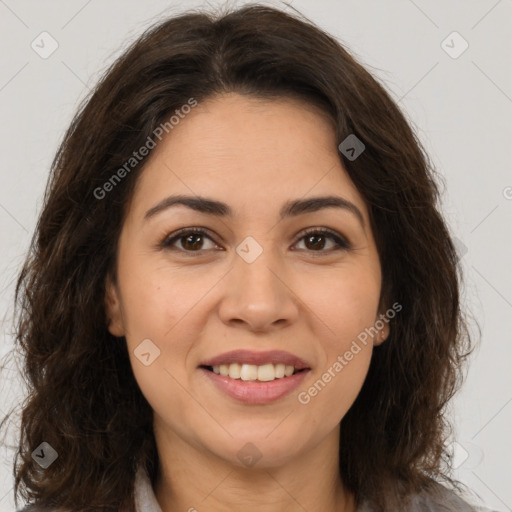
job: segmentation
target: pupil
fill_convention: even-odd
[[[190,234],[192,235],[188,235],[185,239],[185,248],[192,249],[196,248],[197,250],[201,244],[201,239],[202,235],[198,234]],[[196,239],[195,243],[191,241],[189,246],[189,240],[194,240],[194,238]],[[190,244],[191,245],[193,246],[191,248]]]
[[[322,239],[325,237],[322,235],[309,235],[306,240],[309,242],[316,239],[318,243],[318,239]],[[323,248],[323,245],[325,244],[320,243],[320,244],[313,242],[312,245],[317,248]]]

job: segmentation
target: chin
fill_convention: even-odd
[[[239,467],[256,468],[261,469],[281,466],[298,455],[298,446],[303,444],[297,439],[287,439],[287,442],[283,442],[282,436],[278,436],[276,431],[274,439],[270,433],[273,429],[263,429],[248,432],[242,436],[236,435],[224,443],[215,443],[215,448],[211,451],[218,456],[225,459],[228,463]],[[218,452],[224,447],[224,452]]]

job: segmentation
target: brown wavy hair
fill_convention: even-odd
[[[15,347],[23,358],[23,376],[30,392],[22,405],[21,433],[14,463],[15,495],[45,507],[108,511],[133,510],[133,483],[138,462],[144,466],[154,484],[158,468],[158,457],[152,429],[152,409],[139,389],[131,368],[126,342],[109,334],[104,304],[106,276],[115,276],[117,244],[127,207],[147,156],[111,190],[107,198],[98,199],[95,194],[172,113],[193,98],[200,102],[228,91],[269,100],[290,97],[318,106],[332,119],[338,142],[355,133],[367,149],[353,162],[339,152],[341,161],[368,206],[382,268],[382,304],[401,303],[402,310],[391,322],[390,337],[374,350],[367,378],[353,405],[342,420],[338,470],[359,504],[364,497],[379,511],[442,479],[458,492],[463,484],[451,478],[451,455],[444,443],[453,430],[444,407],[463,382],[462,364],[473,350],[468,318],[460,306],[462,276],[455,245],[439,210],[440,189],[436,179],[441,179],[406,118],[386,90],[337,39],[325,33],[303,15],[251,3],[237,10],[217,11],[193,10],[168,18],[149,28],[109,67],[88,97],[82,102],[55,156],[45,194],[43,207],[15,291]],[[58,459],[43,471],[31,457],[31,452],[44,440],[58,452]]]

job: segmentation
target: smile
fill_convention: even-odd
[[[255,381],[266,382],[288,377],[305,370],[298,369],[291,365],[269,363],[260,365],[232,363],[212,366],[206,366],[205,368],[219,375],[228,377],[232,379],[239,379],[243,381]]]
[[[288,376],[276,377],[275,372],[282,373],[282,368],[275,364],[276,368],[266,369],[269,365],[264,365],[260,366],[240,364],[240,378],[232,378],[228,375],[221,375],[219,366],[219,373],[214,372],[213,367],[199,367],[200,371],[214,384],[215,388],[235,400],[250,405],[262,405],[270,403],[288,395],[300,385],[311,370],[309,368],[300,370],[295,370],[293,366],[290,368],[296,372]],[[268,371],[267,378],[273,375],[269,372],[274,372],[274,377],[266,381],[260,381],[259,379],[243,380],[242,377],[246,372],[253,376],[255,375],[255,371],[259,371],[263,367],[262,372]],[[235,364],[225,365],[224,372],[228,369],[228,373]],[[243,370],[244,366],[249,369]]]

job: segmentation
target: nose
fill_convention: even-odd
[[[285,327],[297,320],[299,314],[300,302],[293,290],[291,280],[276,256],[272,255],[270,250],[264,250],[251,264],[237,253],[234,258],[233,267],[226,277],[225,290],[219,309],[219,315],[224,323],[232,327],[243,327],[254,332],[267,332]]]

